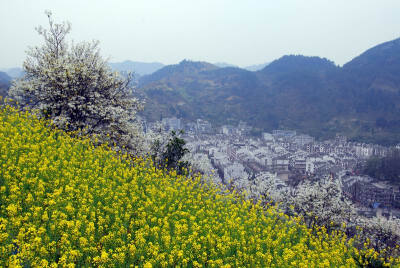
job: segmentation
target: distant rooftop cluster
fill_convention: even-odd
[[[358,166],[372,156],[385,157],[391,148],[373,144],[349,142],[345,136],[337,134],[334,139],[323,141],[316,141],[314,137],[291,130],[276,129],[271,132],[265,132],[259,137],[250,136],[252,129],[246,122],[241,121],[236,125],[224,125],[220,127],[215,127],[208,121],[201,119],[191,122],[184,122],[180,118],[163,118],[161,122],[166,130],[177,130],[181,129],[185,131],[184,137],[188,147],[192,153],[204,156],[216,172],[216,182],[239,189],[244,189],[250,185],[255,178],[268,179],[274,181],[283,190],[304,180],[316,180],[327,176],[331,176],[342,181],[343,191],[352,200],[365,209],[370,209],[370,213],[375,213],[374,207],[393,210],[400,209],[399,187],[385,185],[373,179],[355,175]],[[158,124],[152,123],[145,123],[146,128],[151,128]]]

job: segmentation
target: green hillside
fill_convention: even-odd
[[[0,193],[0,265],[11,267],[81,266],[126,267],[132,264],[141,267],[185,266],[190,267],[231,267],[235,266],[266,267],[353,267],[365,260],[344,236],[337,233],[329,235],[322,229],[311,230],[302,225],[300,218],[291,218],[279,213],[272,207],[264,208],[235,194],[224,192],[214,185],[204,184],[201,178],[188,178],[157,169],[147,160],[119,156],[105,147],[94,147],[88,139],[77,139],[53,128],[45,121],[40,121],[33,115],[4,106],[0,111]],[[374,257],[374,251],[370,250],[363,253],[370,262]]]

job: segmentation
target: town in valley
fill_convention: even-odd
[[[373,178],[361,172],[363,166],[370,157],[385,157],[390,150],[400,149],[400,145],[389,147],[373,144],[368,144],[348,141],[344,135],[337,135],[332,139],[318,142],[314,137],[291,130],[274,130],[270,133],[264,132],[259,138],[251,134],[252,127],[242,120],[237,126],[227,125],[216,127],[206,120],[198,119],[193,122],[185,122],[181,119],[173,117],[164,119],[157,123],[143,121],[144,131],[150,131],[161,123],[165,131],[183,130],[182,138],[186,141],[186,146],[190,151],[191,157],[203,162],[203,173],[209,173],[215,182],[240,191],[244,184],[249,183],[256,177],[267,178],[274,181],[279,188],[284,189],[295,186],[305,180],[317,180],[328,177],[332,179],[339,180],[344,194],[356,205],[359,214],[369,217],[379,216],[389,218],[400,218],[400,189],[399,185]]]

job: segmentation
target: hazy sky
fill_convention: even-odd
[[[225,62],[242,66],[268,62],[287,54],[299,54],[325,57],[341,65],[374,45],[400,37],[400,0],[229,0],[115,0],[111,1],[91,0],[24,0],[1,0],[0,19],[0,68],[8,68],[22,65],[27,47],[41,44],[41,40],[34,28],[40,25],[47,26],[47,18],[44,13],[46,9],[51,10],[56,21],[69,21],[72,25],[71,38],[76,41],[99,39],[102,54],[113,62],[127,60],[151,62],[156,61],[166,64],[173,64],[185,59],[213,62]]]

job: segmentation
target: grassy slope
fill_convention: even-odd
[[[264,209],[234,194],[224,193],[214,186],[201,184],[201,178],[190,179],[155,169],[148,161],[137,159],[132,162],[125,157],[118,157],[104,146],[96,148],[86,139],[75,139],[58,130],[51,130],[46,124],[28,113],[22,113],[9,108],[0,108],[0,265],[44,266],[58,263],[64,265],[69,263],[81,266],[125,266],[132,264],[146,267],[179,265],[196,267],[229,265],[236,266],[274,266],[323,267],[356,266],[357,250],[349,246],[342,235],[329,235],[321,229],[315,234],[301,224],[299,218],[290,218],[277,212],[272,208]]]

